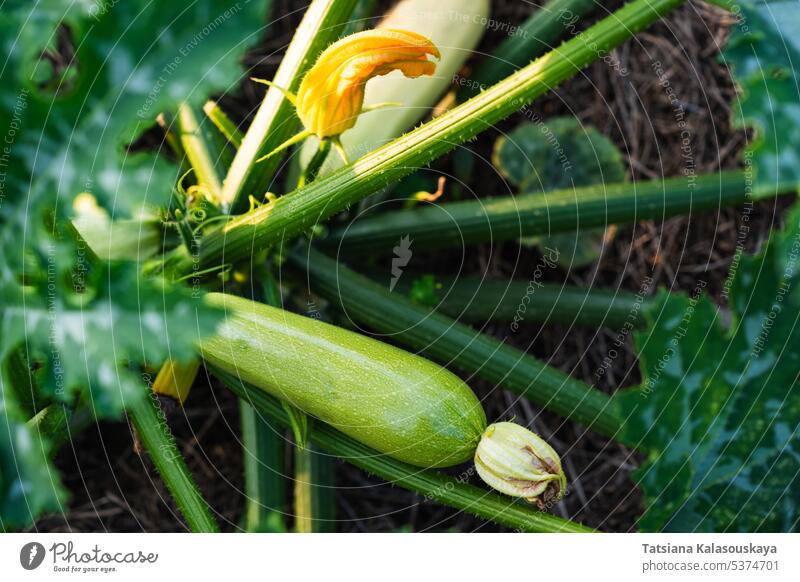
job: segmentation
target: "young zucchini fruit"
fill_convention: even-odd
[[[496,425],[487,426],[486,416],[480,402],[468,386],[454,374],[421,357],[362,335],[279,309],[226,294],[212,293],[207,296],[211,303],[226,310],[226,317],[216,335],[201,341],[201,356],[215,366],[269,393],[383,453],[416,466],[429,468],[450,466],[471,460],[478,449],[483,452],[481,474],[487,466],[492,468],[491,486],[496,487],[506,479],[518,482],[527,473],[509,465],[509,459],[518,458],[527,465],[526,455],[509,456],[507,447],[542,450],[518,439],[498,444]],[[563,476],[559,459],[553,451],[546,465]],[[491,446],[478,447],[482,438],[492,438]],[[520,427],[531,439],[542,441],[536,435]],[[534,495],[519,493],[534,503]],[[552,486],[547,494],[551,500],[554,495]],[[496,455],[497,463],[485,456]],[[563,494],[563,485],[555,496]]]

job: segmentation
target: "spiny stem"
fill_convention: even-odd
[[[417,492],[427,500],[435,500],[479,517],[519,531],[536,532],[562,532],[587,533],[595,531],[580,524],[537,511],[532,507],[466,483],[461,480],[433,470],[422,470],[384,455],[347,436],[326,424],[319,422],[309,434],[310,441],[326,451],[395,485]],[[211,372],[239,397],[249,402],[260,411],[285,427],[289,421],[279,401],[257,388],[245,383],[221,370],[210,367]]]
[[[237,261],[253,256],[253,251],[297,235],[326,218],[437,158],[522,108],[534,99],[575,74],[583,67],[623,42],[686,0],[635,0],[586,31],[470,100],[339,170],[267,205],[247,213],[207,236],[202,242],[198,259],[201,268],[219,262],[223,254],[227,260]],[[189,271],[197,266],[193,258],[184,252],[169,262],[175,271]]]
[[[243,139],[224,182],[222,200],[236,212],[247,210],[248,194],[257,196],[266,191],[280,164],[281,156],[275,156],[257,165],[256,160],[266,155],[297,132],[300,125],[292,104],[278,88],[270,87],[253,121]],[[309,69],[320,52],[338,37],[354,8],[358,0],[314,0],[307,9],[303,19],[295,33],[272,83],[296,93],[305,72]]]
[[[747,177],[743,171],[726,171],[694,177],[682,177],[644,182],[599,185],[552,192],[526,194],[452,203],[441,206],[383,213],[334,230],[326,239],[319,241],[321,245],[347,252],[378,252],[391,250],[400,237],[409,237],[417,248],[429,249],[473,243],[490,242],[626,223],[648,219],[662,219],[678,214],[708,211],[745,202],[748,198]]]
[[[435,291],[435,309],[464,323],[481,323],[489,321],[514,321],[515,317],[526,322],[562,323],[568,325],[606,326],[615,329],[628,325],[632,328],[640,328],[644,323],[641,313],[649,303],[649,299],[624,290],[587,288],[520,279],[510,280],[493,280],[476,277],[441,277],[437,275],[433,278],[441,288]],[[418,275],[405,272],[393,291],[408,294],[411,290],[411,283]]]
[[[524,396],[540,405],[608,436],[615,436],[623,421],[607,395],[549,366],[497,339],[428,309],[414,304],[313,249],[289,253],[289,264],[305,271],[314,290],[343,309],[348,318],[383,333],[433,359],[484,379],[500,387]]]
[[[573,27],[580,18],[597,7],[596,0],[551,0],[539,8],[512,34],[497,47],[488,58],[485,58],[472,76],[472,81],[460,91],[459,100],[462,101],[478,93],[479,89],[493,84],[545,53],[564,33],[569,27]]]
[[[127,408],[130,417],[143,445],[189,526],[193,532],[217,532],[219,529],[210,509],[205,501],[188,469],[169,428],[153,397],[147,396],[139,399]]]

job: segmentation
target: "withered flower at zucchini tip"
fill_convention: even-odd
[[[336,136],[354,126],[362,110],[366,84],[369,79],[399,70],[407,77],[414,78],[435,73],[436,64],[428,59],[428,55],[439,58],[439,51],[429,39],[413,32],[395,29],[365,31],[348,36],[333,44],[324,51],[302,81],[297,94],[297,113],[306,129],[320,138]]]
[[[484,431],[475,454],[475,463],[478,474],[491,487],[507,495],[523,498],[543,509],[558,501],[566,492],[566,477],[562,469],[560,457],[540,436],[525,428],[512,422],[499,422],[491,425]]]

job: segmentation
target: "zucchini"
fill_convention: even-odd
[[[468,386],[454,374],[421,357],[362,335],[279,309],[226,294],[211,293],[207,300],[226,311],[226,317],[216,335],[201,341],[201,354],[206,361],[319,419],[384,454],[420,467],[445,467],[471,460],[486,426],[486,417],[480,402]]]

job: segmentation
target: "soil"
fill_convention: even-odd
[[[727,13],[699,2],[690,2],[614,52],[618,68],[599,61],[534,104],[533,110],[544,118],[571,114],[610,137],[624,154],[631,180],[680,175],[690,167],[697,173],[735,167],[748,135],[730,126],[730,109],[736,93],[727,68],[717,56],[733,18]],[[44,531],[182,531],[186,528],[149,460],[135,453],[130,429],[125,422],[104,422],[79,434],[55,459],[72,497],[64,514],[43,518],[32,529]],[[737,244],[741,210],[736,208],[620,227],[596,264],[567,273],[554,269],[547,273],[552,281],[638,291],[649,276],[654,281],[649,294],[657,287],[690,292],[701,278],[717,301]],[[634,531],[643,500],[630,475],[641,461],[630,450],[492,386],[473,382],[491,419],[514,419],[533,427],[562,454],[572,493],[552,510],[557,514],[606,531]],[[227,391],[202,378],[184,409],[171,412],[171,424],[191,470],[225,531],[237,531],[244,500],[237,402]],[[498,531],[503,529],[384,483],[343,462],[336,463],[337,531]],[[509,341],[555,366],[610,393],[638,382],[636,360],[629,336],[607,374],[598,379],[596,373],[621,330],[527,324]],[[277,18],[267,34],[268,39],[245,59],[252,76],[270,79],[300,19],[294,1],[275,1]],[[485,273],[505,277],[527,278],[539,259],[537,252],[507,243],[471,249],[466,273]],[[525,119],[521,114],[500,124],[470,145],[479,160],[469,194],[482,197],[510,190],[489,163],[494,139]],[[787,201],[756,204],[744,247],[756,251],[779,220]],[[225,98],[223,106],[241,119],[252,117],[263,89],[247,82],[237,94]],[[493,2],[493,19],[518,25],[537,7],[531,2]],[[487,32],[478,53],[489,52],[506,37],[502,30]],[[426,261],[427,270],[446,272],[447,255]],[[434,163],[432,172],[454,172],[451,156]],[[680,126],[672,94],[677,98],[686,126]],[[687,135],[691,159],[680,155]],[[655,61],[662,63],[663,72],[656,72]]]

